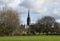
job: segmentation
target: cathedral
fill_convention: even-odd
[[[27,21],[26,20],[27,24],[26,26],[25,24],[25,29],[29,28],[29,27],[31,24],[31,22],[29,10],[28,9]]]
[[[29,10],[28,11],[27,22],[27,26],[29,26],[31,22]]]
[[[31,31],[30,30],[31,20],[29,11],[28,9],[28,13],[26,21],[27,19],[26,23],[27,21],[27,25],[24,26],[25,30],[24,28],[22,33],[27,34]]]
[[[28,11],[27,21],[26,30],[28,34],[30,32],[30,28],[31,22],[29,10]]]

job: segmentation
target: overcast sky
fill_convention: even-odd
[[[7,6],[9,8],[10,7],[18,11],[20,13],[18,14],[22,14],[20,15],[21,17],[21,22],[22,24],[26,24],[26,20],[28,11],[28,7],[30,10],[30,15],[32,24],[33,22],[34,24],[37,20],[38,19],[45,16],[53,16],[59,23],[60,21],[60,0],[0,0],[0,10],[5,6]]]

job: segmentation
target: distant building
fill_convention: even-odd
[[[30,31],[30,26],[31,22],[29,10],[28,11],[27,21],[27,25],[22,26],[21,30],[22,34],[28,34]]]
[[[29,9],[28,11],[27,22],[27,26],[29,26],[31,21],[30,16]]]
[[[31,22],[29,10],[28,11],[27,22],[26,31],[27,29],[27,35],[30,31],[30,24]]]

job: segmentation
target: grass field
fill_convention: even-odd
[[[60,41],[60,36],[3,36],[5,37],[0,37],[0,41]]]

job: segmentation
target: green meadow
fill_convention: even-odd
[[[60,36],[2,36],[4,37],[0,37],[0,41],[60,41]]]

